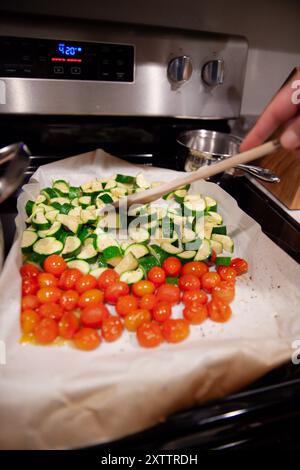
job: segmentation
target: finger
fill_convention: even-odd
[[[289,149],[293,150],[298,148],[299,147],[300,149],[300,116],[299,116],[293,120],[291,124],[287,126],[285,130],[282,134],[280,138],[281,145],[286,148]]]
[[[292,99],[293,92],[294,94],[296,89],[291,86],[293,82],[300,79],[300,70],[295,73],[292,78],[278,93],[272,100],[270,104],[266,108],[252,129],[242,143],[240,149],[243,151],[258,145],[262,143],[281,125],[293,117],[297,112],[299,108],[299,104],[295,104]]]

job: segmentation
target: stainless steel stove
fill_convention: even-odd
[[[132,162],[183,170],[184,164],[176,150],[176,136],[184,130],[204,128],[230,132],[229,120],[239,117],[248,44],[244,38],[200,33],[116,25],[24,17],[20,18],[4,16],[0,18],[1,31],[0,44],[0,146],[21,140],[26,142],[33,154],[24,181],[41,165],[61,158],[99,148]],[[257,448],[277,445],[300,449],[300,439],[296,429],[299,425],[300,371],[295,365],[288,364],[273,372],[240,393],[169,417],[166,422],[152,429],[111,444],[110,448],[168,449]],[[260,223],[264,232],[295,260],[300,261],[300,225],[270,198],[247,178],[225,175],[214,180],[234,197],[242,209]],[[7,254],[13,240],[17,192],[0,206],[0,215],[3,223]]]

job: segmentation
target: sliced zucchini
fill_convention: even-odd
[[[103,272],[107,270],[107,267],[103,267],[101,268],[102,267],[91,270],[89,274],[93,275],[97,280]]]
[[[68,214],[71,216],[75,217],[80,218],[81,214],[81,210],[82,210],[80,206],[75,207],[73,206],[72,206],[73,208],[70,210]]]
[[[120,247],[118,246],[109,246],[103,250],[103,256],[104,258],[107,263],[111,264],[110,261],[111,260],[114,258],[118,258],[122,257],[122,253]]]
[[[147,277],[147,273],[154,267],[159,265],[159,262],[155,256],[151,255],[148,255],[144,257],[139,259],[139,267],[143,270],[145,277]]]
[[[212,239],[221,243],[222,243],[223,247],[224,250],[228,252],[232,253],[234,249],[234,243],[232,239],[228,236],[226,235],[216,234],[212,234]]]
[[[127,188],[117,186],[116,188],[112,188],[111,191],[112,196],[119,198],[124,197],[128,194],[128,192]]]
[[[209,239],[210,239],[213,232],[214,225],[211,223],[208,222],[204,224],[204,238]]]
[[[217,255],[221,254],[223,250],[223,246],[221,242],[214,240],[210,240],[212,250],[214,250]]]
[[[201,199],[202,199],[202,198],[201,194],[187,194],[185,198],[185,202],[195,202]]]
[[[218,266],[230,266],[231,261],[231,257],[223,256],[217,256],[215,262],[217,267]]]
[[[150,187],[150,183],[145,178],[143,173],[138,173],[136,176],[136,183],[137,187],[144,189],[148,189]]]
[[[109,204],[113,203],[113,199],[109,192],[103,192],[98,195],[96,199],[96,205],[98,208],[103,206],[103,204]]]
[[[135,283],[143,279],[144,275],[143,269],[139,268],[133,271],[126,271],[122,273],[120,277],[120,281],[124,282],[130,285]]]
[[[59,254],[63,250],[63,246],[62,242],[61,242],[54,237],[45,237],[45,238],[38,240],[33,246],[33,251],[38,254],[40,255],[47,256],[54,254]]]
[[[97,236],[97,240],[96,242],[98,251],[104,251],[104,249],[111,246],[115,246],[119,247],[119,245],[118,241],[114,239],[111,235],[103,233],[101,233],[101,234]]]
[[[79,197],[78,201],[80,205],[84,208],[87,208],[91,203],[91,196],[83,196]]]
[[[83,224],[88,223],[88,224],[93,223],[97,221],[97,217],[96,210],[93,210],[83,209],[82,208],[80,217]]]
[[[50,228],[51,227],[51,223],[50,222],[45,216],[44,212],[40,211],[39,211],[32,215],[31,222],[34,228],[35,228],[38,230],[46,230]]]
[[[120,262],[114,269],[120,276],[123,272],[135,270],[138,266],[138,262],[137,260],[132,253],[128,253]]]
[[[149,252],[148,247],[143,244],[134,243],[130,245],[129,245],[125,251],[125,255],[129,254],[127,253],[132,253],[137,259],[147,255]]]
[[[126,184],[134,184],[136,179],[135,177],[129,175],[117,174],[115,180],[116,182]]]
[[[168,254],[158,245],[153,244],[155,245],[151,245],[147,248],[149,248],[149,252],[157,259],[159,265],[162,265],[165,260],[168,256]]]
[[[92,228],[87,226],[82,226],[78,234],[78,237],[81,241],[83,243],[85,239],[89,237],[90,236],[92,232]]]
[[[182,239],[182,243],[188,243],[194,241],[196,238],[196,233],[192,230],[188,228],[184,228],[183,231],[181,241]]]
[[[117,186],[117,182],[113,179],[109,179],[105,185],[105,189],[107,189],[105,190],[115,188]]]
[[[183,260],[190,260],[194,258],[197,252],[194,250],[187,250],[182,252],[177,255],[178,257],[179,258]]]
[[[91,188],[92,189],[94,193],[98,193],[103,190],[103,187],[101,181],[97,180],[93,180],[95,181],[92,181]]]
[[[33,202],[35,201],[29,200],[26,202],[25,209],[27,216],[31,216],[33,209],[35,203]]]
[[[53,224],[55,222],[56,218],[59,213],[59,211],[54,209],[46,213],[45,214],[46,219],[50,221]]]
[[[211,255],[211,245],[209,240],[205,239],[204,239],[201,244],[194,259],[196,261],[202,261],[208,259]]]
[[[59,190],[61,193],[69,195],[69,185],[66,181],[62,180],[57,180],[53,182],[52,187],[55,189]]]
[[[63,250],[61,254],[64,258],[71,258],[75,257],[80,253],[81,249],[81,241],[78,237],[74,236],[67,236],[65,239],[64,246]]]
[[[39,196],[36,200],[36,204],[38,204],[41,202],[45,202],[46,200],[50,200],[57,197],[58,195],[58,194],[55,190],[55,189],[48,187],[49,188],[44,188],[41,192],[42,196],[44,199],[45,200],[41,200],[41,196]]]
[[[89,263],[83,260],[80,260],[76,259],[68,262],[67,263],[68,267],[73,269],[77,269],[83,273],[84,274],[88,274],[90,271],[90,267]]]
[[[69,192],[68,196],[70,200],[78,199],[81,195],[81,189],[78,187],[71,187],[73,186],[69,187]]]
[[[177,202],[181,204],[183,203],[185,196],[186,198],[187,192],[185,189],[179,189],[174,192],[174,197]]]
[[[38,237],[37,233],[31,230],[25,230],[22,235],[21,244],[21,249],[23,253],[27,253],[32,251],[32,248],[35,243],[38,239]]]
[[[217,202],[212,198],[207,196],[207,197],[203,198],[205,199],[206,209],[206,211],[211,211],[216,212],[217,210]]]
[[[224,235],[227,235],[227,229],[225,225],[219,225],[217,226],[213,226],[212,233]]]
[[[75,234],[77,234],[81,227],[81,223],[80,223],[78,218],[68,215],[63,214],[59,214],[58,216],[57,214],[57,221],[61,222],[66,228]]]
[[[172,191],[168,193],[163,196],[163,199],[166,200],[170,200],[174,199],[174,191]]]
[[[49,229],[45,230],[40,230],[39,229],[38,234],[40,238],[44,238],[49,236],[53,236],[58,239],[62,231],[62,227],[60,222],[57,221],[53,223],[53,224]]]
[[[120,221],[119,214],[115,212],[108,212],[108,213],[101,217],[97,225],[97,227],[104,228],[106,227],[110,229],[116,229],[120,227]]]
[[[97,259],[97,263],[99,268],[103,268],[108,266],[106,261],[105,260],[103,256],[103,254],[99,254],[98,258]]]
[[[184,211],[184,215],[188,216],[191,215],[197,217],[201,217],[204,213],[205,207],[205,203],[204,199],[200,198],[200,199],[194,201],[188,200],[190,201],[185,201],[183,205]]]
[[[140,215],[146,215],[147,213],[147,211],[148,205],[142,205],[138,204],[138,205],[135,204],[131,206],[130,207],[128,210],[128,216],[131,217],[136,217]]]
[[[62,206],[61,204],[60,213],[64,214],[68,214],[72,209],[73,211],[73,207],[72,205],[68,203],[64,203]]]
[[[89,243],[87,238],[86,242],[85,240],[85,245],[81,248],[80,252],[77,256],[77,259],[92,262],[97,259],[97,252],[94,247],[93,243]]]
[[[53,205],[54,203],[61,204],[59,205],[68,204],[70,203],[70,200],[66,197],[56,197],[50,200],[50,205],[54,206]]]
[[[161,247],[166,253],[174,255],[182,252],[183,250],[182,248],[176,247],[167,242],[162,242]]]
[[[210,222],[214,224],[215,225],[220,225],[223,223],[223,219],[221,215],[216,212],[209,211],[207,215],[205,216],[205,220],[206,222]]]
[[[71,205],[75,207],[79,206],[79,198],[75,198],[71,200]]]
[[[133,240],[138,243],[143,243],[147,242],[150,238],[150,234],[149,234],[148,230],[145,229],[140,227],[137,227],[133,228],[129,228],[128,234],[129,232],[129,237]]]

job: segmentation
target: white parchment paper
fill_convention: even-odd
[[[188,340],[178,345],[165,344],[153,350],[141,349],[134,338],[127,333],[115,344],[102,344],[97,350],[90,352],[78,351],[68,346],[54,347],[23,345],[19,343],[20,278],[18,272],[21,262],[19,245],[21,232],[24,227],[24,207],[27,199],[35,197],[41,188],[50,185],[52,179],[63,178],[76,185],[93,178],[119,173],[135,174],[141,169],[99,150],[40,167],[17,201],[19,214],[16,220],[18,236],[6,261],[0,280],[0,340],[6,343],[6,365],[0,365],[0,447],[4,449],[48,449],[73,448],[112,440],[144,429],[158,422],[174,411],[228,394],[241,388],[273,368],[291,359],[293,340],[300,339],[300,267],[262,233],[258,224],[239,209],[235,201],[217,185],[202,181],[193,185],[194,189],[215,198],[235,243],[235,256],[246,257],[251,268],[249,274],[238,279],[232,319],[227,324],[217,324],[208,320],[202,325],[192,327],[192,333]],[[178,172],[158,168],[142,167],[151,181],[166,181],[179,176]]]

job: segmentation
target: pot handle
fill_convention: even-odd
[[[31,154],[27,146],[23,142],[19,142],[5,147],[0,149],[0,166],[6,163],[6,167],[4,172],[0,178],[0,203],[2,202],[14,192],[22,181],[24,176],[24,172],[28,165]]]

